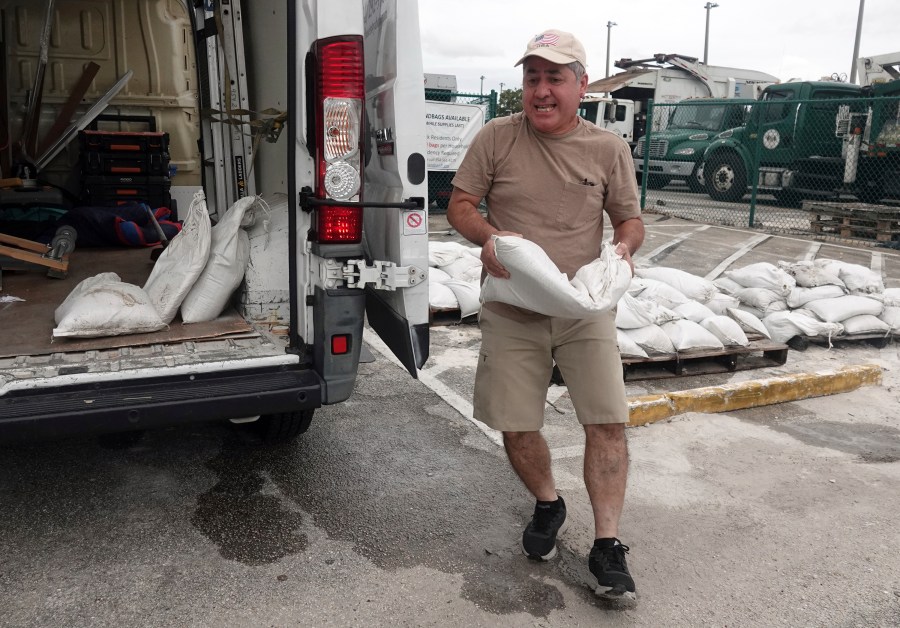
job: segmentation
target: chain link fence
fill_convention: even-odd
[[[428,153],[427,159],[428,177],[428,200],[430,212],[441,213],[446,211],[452,189],[452,180],[470,142],[477,130],[495,116],[497,111],[498,95],[494,89],[488,94],[466,94],[433,89],[425,89],[426,104]]]
[[[805,83],[785,84],[769,88],[760,101],[729,99],[696,99],[673,104],[649,104],[646,134],[634,145],[634,162],[645,210],[710,224],[755,228],[770,232],[867,240],[887,244],[900,241],[900,80],[865,89],[842,83]]]

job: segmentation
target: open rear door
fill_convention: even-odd
[[[364,196],[364,239],[368,260],[393,263],[416,278],[407,286],[391,290],[367,288],[366,309],[369,323],[414,377],[427,359],[429,350],[428,261],[428,219],[424,200],[427,194],[425,162],[425,103],[417,2],[413,0],[368,0],[365,5],[365,52],[367,133]],[[380,207],[369,207],[368,203],[385,203]],[[387,205],[404,203],[402,208]]]

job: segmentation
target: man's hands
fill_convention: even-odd
[[[508,271],[502,265],[497,258],[493,237],[490,237],[481,248],[481,260],[484,268],[487,273],[492,276],[504,279],[508,279],[510,275]],[[522,237],[522,234],[506,231],[499,231],[493,235],[502,236]]]
[[[626,261],[627,261],[631,269],[632,276],[634,276],[635,272],[634,264],[632,259],[630,253],[629,247],[623,242],[619,242],[615,248],[615,253],[619,255]]]

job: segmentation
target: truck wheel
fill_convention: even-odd
[[[699,162],[693,170],[691,174],[687,179],[687,185],[690,191],[694,193],[700,193],[706,191],[706,182],[698,176],[701,164]]]
[[[747,176],[742,162],[738,156],[731,152],[713,156],[704,171],[706,175],[707,189],[710,196],[717,201],[736,202],[740,200],[746,192],[747,182]]]
[[[313,418],[314,410],[310,409],[301,411],[262,415],[254,424],[262,440],[267,444],[279,444],[289,442],[307,431]]]

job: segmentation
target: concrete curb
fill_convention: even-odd
[[[863,386],[880,385],[882,381],[882,367],[869,364],[845,367],[839,370],[796,374],[730,384],[643,396],[629,399],[629,426],[639,426],[661,421],[686,412],[718,413],[852,391]]]

